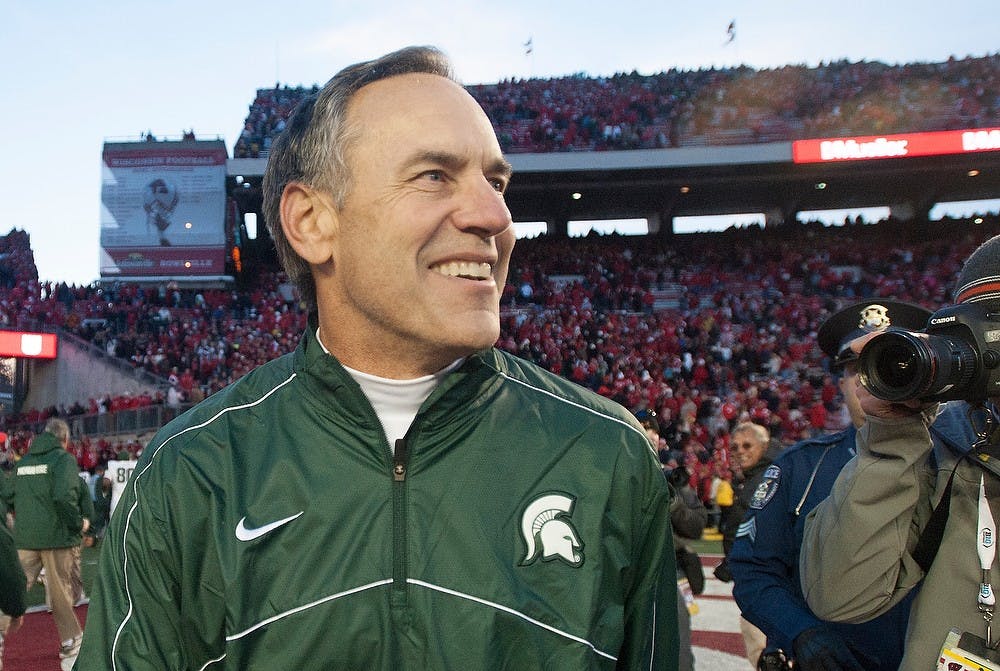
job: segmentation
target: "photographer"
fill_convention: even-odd
[[[901,671],[927,671],[938,667],[1000,669],[1000,664],[961,666],[970,652],[982,658],[990,655],[984,639],[998,640],[987,619],[992,617],[992,580],[1000,574],[995,565],[994,543],[1000,510],[1000,469],[994,468],[998,454],[994,403],[998,394],[987,392],[996,373],[985,335],[994,328],[992,310],[1000,310],[1000,237],[994,237],[978,248],[967,261],[959,277],[956,294],[957,309],[973,316],[967,336],[955,331],[944,353],[952,358],[931,357],[929,361],[893,359],[887,349],[868,367],[863,346],[893,334],[870,336],[852,344],[853,351],[862,352],[858,367],[865,385],[857,388],[858,400],[867,418],[857,437],[858,454],[841,472],[828,498],[817,506],[806,520],[800,563],[802,590],[815,615],[835,621],[862,622],[886,612],[919,586],[911,611]],[[907,398],[880,391],[892,401],[873,395],[869,387],[879,385],[875,372],[899,374],[897,382],[930,371],[930,378],[956,368],[953,351],[971,348],[975,344],[975,374],[970,381],[948,382],[930,394],[921,392]],[[940,310],[929,322],[931,328],[943,323]],[[931,336],[917,336],[915,342],[933,343]],[[953,629],[963,635],[961,643],[948,633]],[[989,439],[977,445],[977,431]],[[953,400],[940,406],[936,401]]]
[[[860,625],[825,622],[807,607],[799,583],[798,560],[806,515],[828,495],[840,470],[855,455],[855,434],[865,419],[856,399],[857,356],[850,348],[851,342],[870,333],[885,331],[889,328],[922,328],[932,313],[918,306],[886,300],[853,304],[828,318],[817,332],[818,345],[828,357],[852,421],[844,430],[807,439],[783,451],[774,461],[758,497],[751,502],[749,512],[738,532],[728,561],[734,580],[733,594],[745,618],[762,630],[767,636],[767,648],[757,667],[761,669],[786,669],[789,656],[795,660],[795,668],[805,671],[896,671],[902,655],[909,599],[873,621]]]

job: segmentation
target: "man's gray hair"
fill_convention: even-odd
[[[731,435],[744,432],[752,434],[760,445],[767,446],[770,440],[770,433],[767,428],[754,422],[744,421],[736,425],[731,432]]]
[[[347,152],[359,129],[346,124],[347,108],[354,94],[368,84],[394,76],[415,73],[435,74],[457,82],[450,60],[438,49],[424,46],[404,48],[376,59],[348,66],[335,75],[317,92],[301,102],[284,130],[272,145],[263,179],[263,213],[268,230],[275,244],[278,257],[290,280],[295,283],[308,310],[316,309],[316,290],[309,264],[295,252],[283,232],[280,219],[280,202],[285,187],[290,183],[297,182],[331,194],[337,208],[342,207],[351,186],[351,177],[347,164]]]
[[[68,441],[70,437],[70,430],[67,422],[59,418],[52,417],[47,420],[43,432],[51,434],[62,442]]]

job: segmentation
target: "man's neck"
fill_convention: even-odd
[[[412,380],[436,374],[449,367],[457,360],[464,360],[465,356],[457,354],[453,356],[447,353],[435,353],[434,357],[418,357],[412,353],[391,352],[391,356],[384,356],[381,351],[376,355],[371,348],[363,346],[348,348],[332,343],[325,342],[321,327],[316,327],[315,336],[325,353],[335,356],[340,363],[349,369],[388,380]]]
[[[394,449],[397,440],[404,437],[423,403],[446,376],[462,364],[465,359],[460,359],[434,374],[403,380],[385,378],[358,371],[347,366],[343,367],[359,385],[375,411],[381,423],[390,447]]]

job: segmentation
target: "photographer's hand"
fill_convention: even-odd
[[[927,402],[915,399],[898,402],[890,401],[876,397],[865,387],[860,383],[860,376],[855,379],[857,399],[866,416],[883,419],[901,419],[915,416],[936,405],[936,402]],[[850,347],[856,353],[860,353],[866,343],[873,338],[877,337],[880,333],[871,333],[852,341]]]
[[[803,671],[864,671],[865,669],[851,645],[839,635],[825,626],[817,626],[801,632],[793,641],[794,655],[797,668]]]
[[[862,409],[867,416],[883,419],[900,419],[919,415],[927,409],[937,405],[936,401],[928,403],[915,399],[899,402],[893,402],[879,398],[871,394],[861,383],[857,381],[856,393],[858,401]]]

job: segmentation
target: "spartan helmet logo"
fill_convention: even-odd
[[[540,555],[543,562],[560,559],[572,567],[579,567],[584,562],[583,547],[573,526],[568,519],[575,504],[575,499],[565,494],[546,494],[537,498],[526,507],[521,520],[521,530],[526,546],[526,553],[521,565],[531,565]]]
[[[873,304],[864,308],[860,313],[860,320],[857,327],[867,332],[883,331],[890,326],[890,321],[887,308],[881,305]]]

